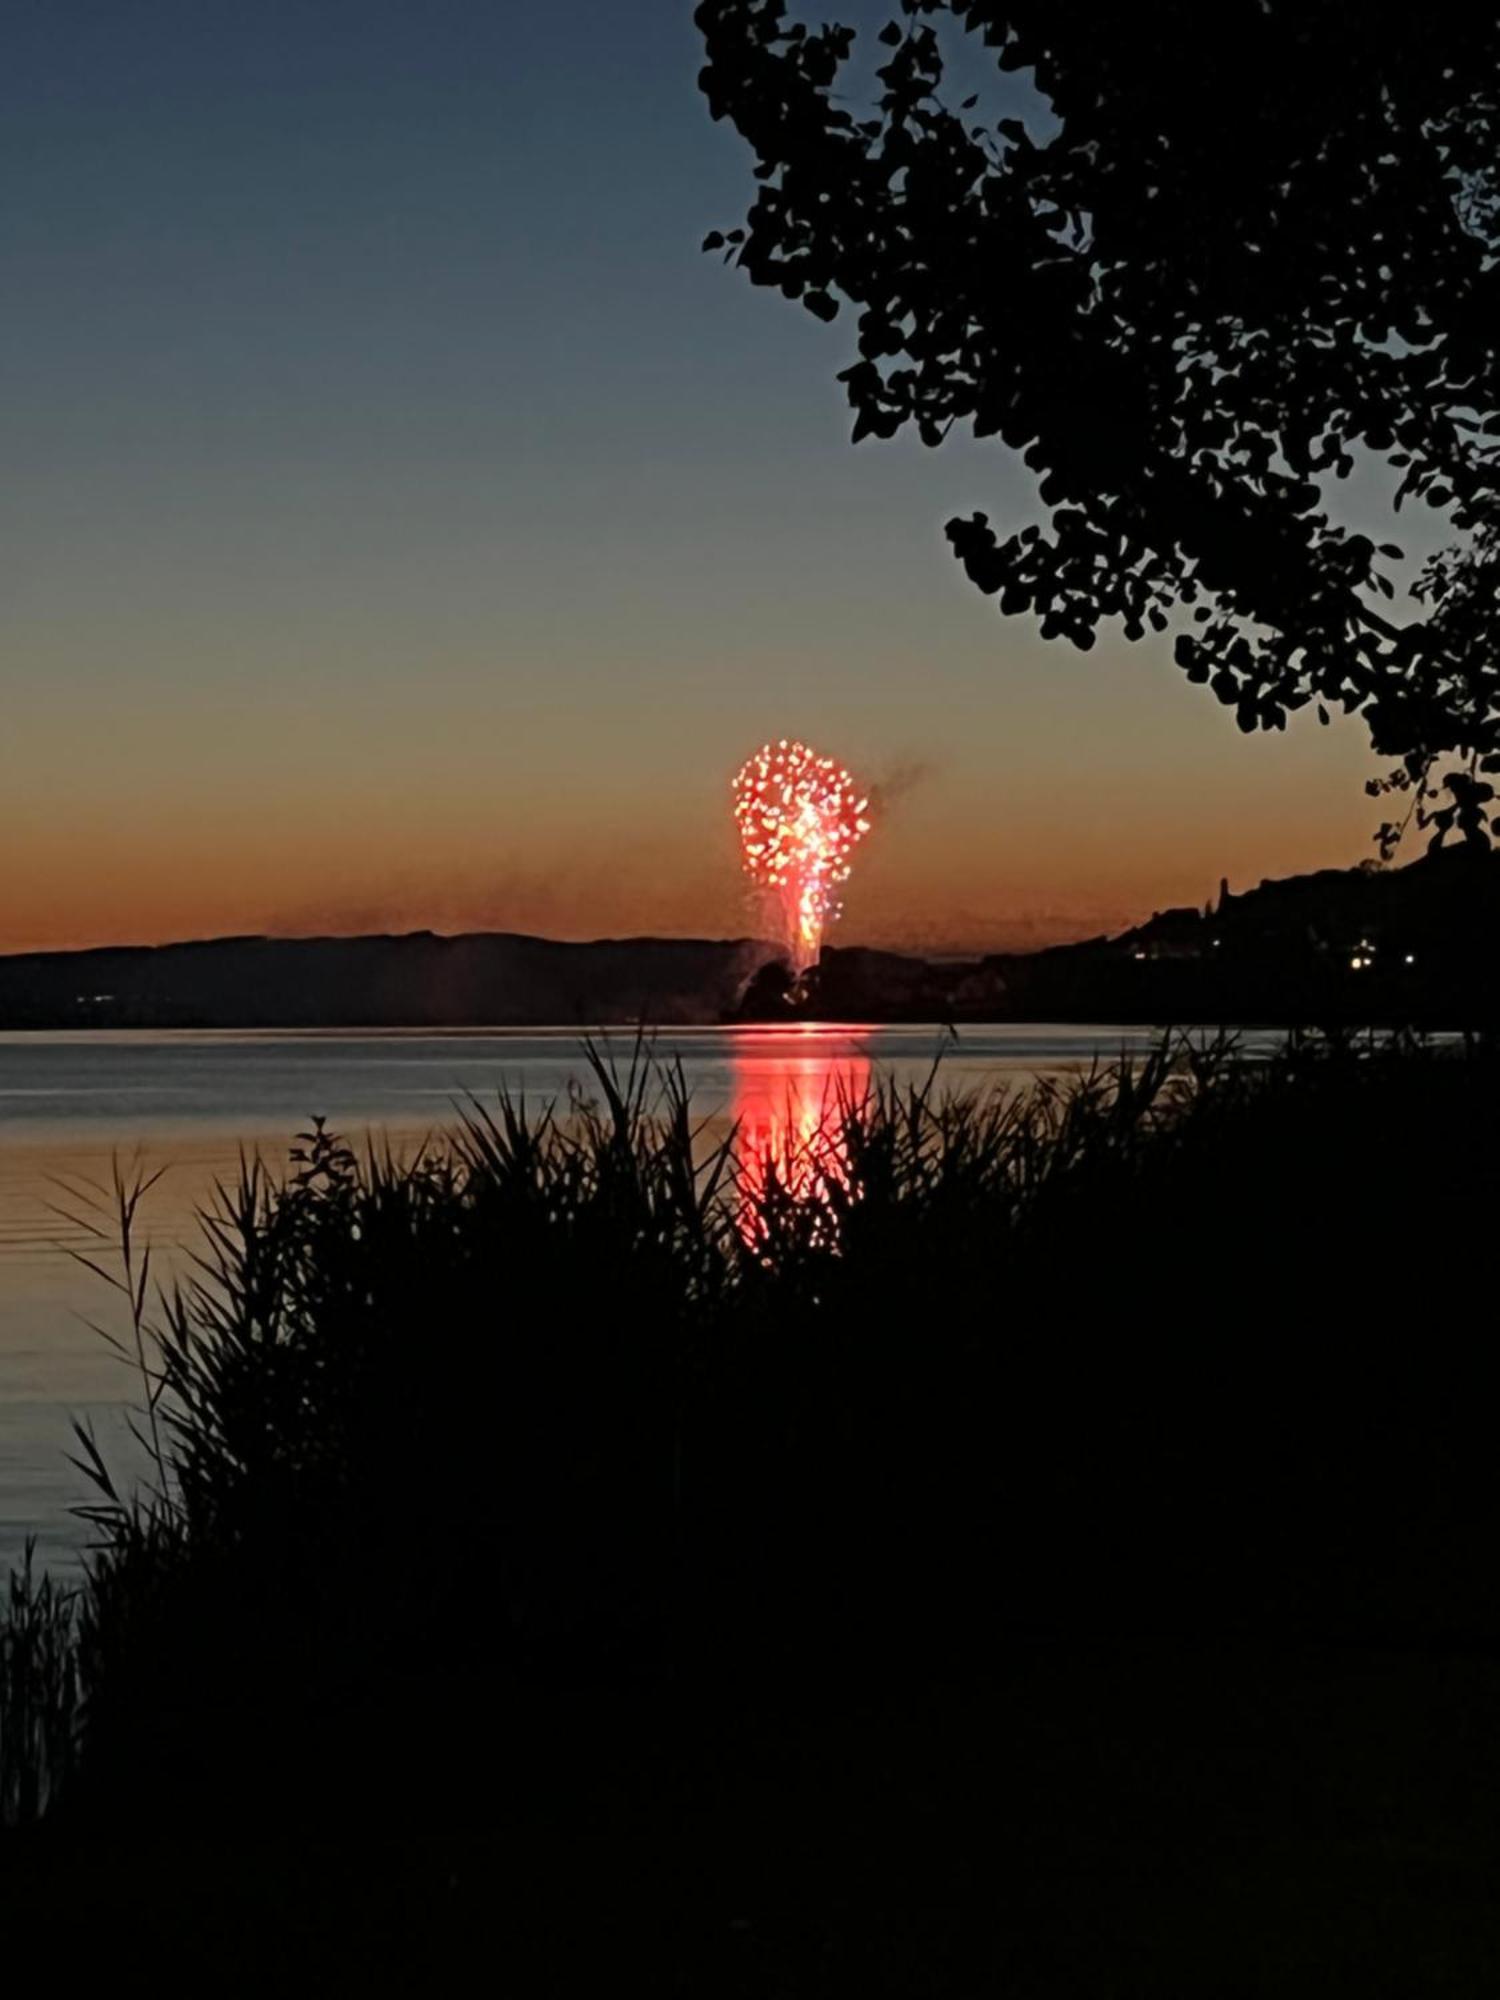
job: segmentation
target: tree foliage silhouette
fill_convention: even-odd
[[[1283,728],[1292,710],[1362,714],[1377,752],[1400,762],[1382,785],[1449,802],[1423,818],[1482,842],[1500,749],[1497,589],[1500,569],[1500,19],[1491,8],[1350,6],[1343,0],[1158,0],[1110,11],[1067,0],[906,0],[878,34],[879,64],[866,88],[852,29],[796,23],[779,0],[703,0],[696,13],[708,56],[700,80],[714,118],[729,120],[755,152],[760,189],[742,227],[707,238],[756,283],[776,287],[824,321],[857,307],[857,356],[842,373],[858,439],[914,428],[932,446],[959,424],[1025,455],[1050,519],[1001,538],[983,514],[948,522],[947,535],[968,576],[1008,614],[1037,613],[1043,635],[1087,648],[1108,619],[1132,638],[1174,628],[1178,665],[1233,709],[1243,730]],[[1443,510],[1453,538],[1399,593],[1389,569],[1403,551],[1338,523],[1328,498],[1364,455],[1389,467],[1395,498]],[[1030,80],[1032,113],[1017,118],[995,103]]]

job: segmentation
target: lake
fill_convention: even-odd
[[[122,1332],[121,1314],[105,1283],[78,1263],[80,1254],[109,1260],[110,1244],[91,1236],[91,1203],[109,1182],[113,1162],[165,1170],[143,1209],[145,1231],[164,1270],[182,1257],[195,1235],[195,1212],[218,1178],[234,1174],[241,1145],[279,1161],[315,1112],[352,1140],[379,1133],[406,1147],[451,1121],[465,1097],[492,1098],[503,1088],[539,1107],[587,1080],[578,1031],[325,1033],[270,1032],[0,1034],[0,1581],[31,1534],[44,1561],[62,1567],[75,1559],[85,1533],[69,1512],[86,1494],[81,1477],[67,1462],[72,1417],[89,1421],[110,1452],[128,1453],[125,1414],[138,1386],[131,1371],[88,1321]],[[941,1054],[943,1079],[952,1089],[981,1089],[1086,1069],[1093,1060],[1150,1046],[1154,1031],[1138,1028],[1033,1026],[860,1028],[797,1024],[665,1031],[654,1040],[658,1057],[680,1063],[701,1115],[726,1125],[733,1118],[757,1145],[814,1116],[827,1094],[883,1076],[918,1082]],[[633,1038],[615,1032],[606,1047],[628,1062]]]

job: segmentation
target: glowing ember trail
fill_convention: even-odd
[[[800,742],[781,741],[764,746],[745,763],[734,781],[734,810],[740,836],[745,873],[778,904],[794,972],[800,973],[817,960],[825,928],[837,919],[841,906],[836,892],[850,878],[852,850],[870,830],[867,798],[859,794],[848,771]]]

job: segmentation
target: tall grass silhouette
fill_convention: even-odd
[[[1185,1627],[1416,1638],[1500,1631],[1489,1567],[1488,1343],[1453,1312],[1415,1348],[1412,1329],[1433,1320],[1435,1231],[1468,1241],[1485,1209],[1485,1122],[1498,1097],[1490,1054],[1349,1036],[1292,1038],[1271,1060],[1248,1061],[1229,1039],[1166,1038],[1145,1060],[1100,1064],[1080,1078],[980,1096],[882,1082],[827,1103],[807,1161],[746,1160],[643,1043],[624,1059],[590,1047],[591,1087],[539,1112],[502,1096],[406,1157],[378,1144],[359,1155],[315,1121],[280,1175],[252,1156],[213,1198],[192,1270],[148,1297],[136,1188],[116,1189],[127,1348],[141,1367],[145,1478],[127,1485],[81,1428],[94,1545],[75,1597],[18,1578],[0,1657],[0,1770],[9,1817],[32,1818],[61,1790],[85,1816],[126,1795],[174,1811],[205,1798],[337,1811],[397,1783],[480,1802],[499,1739],[539,1738],[552,1707],[589,1705],[776,1702],[884,1676],[966,1669],[1022,1631]]]

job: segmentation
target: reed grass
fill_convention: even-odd
[[[21,1570],[12,1572],[0,1617],[0,1827],[15,1828],[36,1824],[67,1787],[78,1746],[79,1706],[76,1595],[35,1572],[35,1541],[27,1540]]]
[[[1475,1427],[1489,1350],[1465,1325],[1417,1357],[1408,1336],[1431,1306],[1443,1233],[1482,1241],[1486,1118],[1500,1097],[1486,1051],[1440,1052],[1408,1038],[1294,1036],[1274,1058],[1252,1062],[1229,1038],[1169,1037],[1148,1055],[1021,1091],[955,1095],[942,1077],[835,1096],[794,1156],[757,1159],[696,1116],[682,1075],[640,1042],[624,1056],[590,1046],[590,1088],[538,1113],[502,1095],[407,1157],[379,1144],[358,1155],[315,1120],[279,1175],[254,1156],[213,1197],[193,1270],[150,1295],[136,1185],[114,1186],[125,1348],[140,1368],[145,1481],[126,1488],[80,1429],[95,1545],[76,1601],[25,1575],[13,1583],[0,1686],[0,1793],[13,1817],[34,1817],[74,1772],[84,1805],[148,1785],[164,1800],[273,1782],[332,1798],[394,1757],[459,1776],[491,1723],[557,1688],[650,1688],[732,1704],[752,1692],[971,1661],[1036,1624],[1206,1623],[1388,1633],[1500,1629],[1484,1552],[1495,1514]]]

